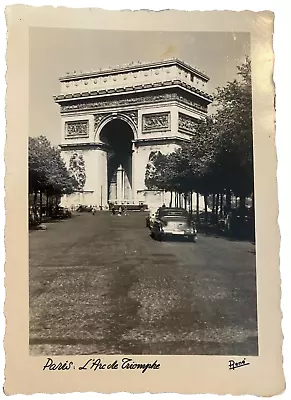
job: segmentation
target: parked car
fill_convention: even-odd
[[[51,213],[52,218],[61,218],[59,219],[67,218],[71,218],[72,214],[70,210],[66,207],[58,206],[53,210],[52,215]]]
[[[91,212],[93,208],[90,204],[90,206],[86,205],[79,205],[79,206],[76,211],[79,212]]]
[[[219,220],[219,229],[227,234],[238,236],[242,236],[251,235],[254,228],[254,216],[250,210],[245,210],[245,214],[241,214],[238,210],[230,210],[226,215]]]
[[[158,240],[162,240],[167,237],[183,237],[195,242],[197,241],[197,230],[195,224],[190,215],[187,211],[181,208],[170,208],[162,207],[158,209],[154,219],[152,223],[151,231],[151,235],[154,239]]]

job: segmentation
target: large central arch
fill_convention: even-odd
[[[213,99],[203,90],[209,79],[205,74],[177,59],[145,63],[131,64],[88,73],[74,74],[60,78],[62,92],[54,99],[61,106],[62,130],[61,149],[66,165],[70,165],[75,158],[82,159],[83,176],[87,177],[80,182],[79,190],[66,198],[64,204],[99,204],[102,208],[110,200],[116,203],[125,202],[135,206],[142,203],[155,207],[166,201],[168,194],[147,187],[145,183],[145,175],[152,151],[159,151],[164,154],[168,154],[184,143],[192,140],[196,133],[197,121],[204,119],[207,114],[207,108]]]
[[[120,118],[115,118],[106,123],[102,128],[99,135],[99,140],[106,145],[107,151],[107,198],[109,202],[115,203],[132,202],[132,142],[134,139],[134,133],[131,127],[127,122]]]

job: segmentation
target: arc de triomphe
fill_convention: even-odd
[[[160,193],[147,190],[145,186],[145,171],[151,152],[158,151],[165,153],[171,152],[183,142],[188,141],[195,133],[195,123],[206,116],[208,106],[211,102],[211,97],[207,93],[207,83],[209,79],[205,74],[177,59],[156,62],[133,64],[86,73],[75,73],[60,78],[61,94],[53,98],[60,106],[62,126],[61,148],[63,157],[68,167],[75,175],[79,183],[79,191],[65,198],[67,205],[78,204],[107,205],[109,200],[117,204],[138,204],[142,202],[149,205],[164,202]]]

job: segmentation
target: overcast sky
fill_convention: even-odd
[[[110,31],[48,28],[32,28],[30,32],[30,47],[29,108],[30,136],[36,136],[43,134],[56,146],[60,141],[60,119],[59,106],[54,103],[53,95],[60,93],[60,85],[58,78],[68,72],[97,70],[104,67],[128,63],[134,61],[154,61],[174,57],[178,57],[198,69],[205,71],[210,78],[208,90],[211,94],[216,87],[224,85],[235,77],[237,71],[236,66],[244,61],[246,55],[250,55],[250,37],[248,33],[194,32],[164,32]]]

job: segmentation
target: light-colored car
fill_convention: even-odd
[[[190,215],[187,211],[181,208],[169,208],[163,207],[158,209],[151,228],[151,236],[157,240],[161,240],[166,237],[183,237],[194,242],[198,241],[197,240],[197,230],[195,224]]]

